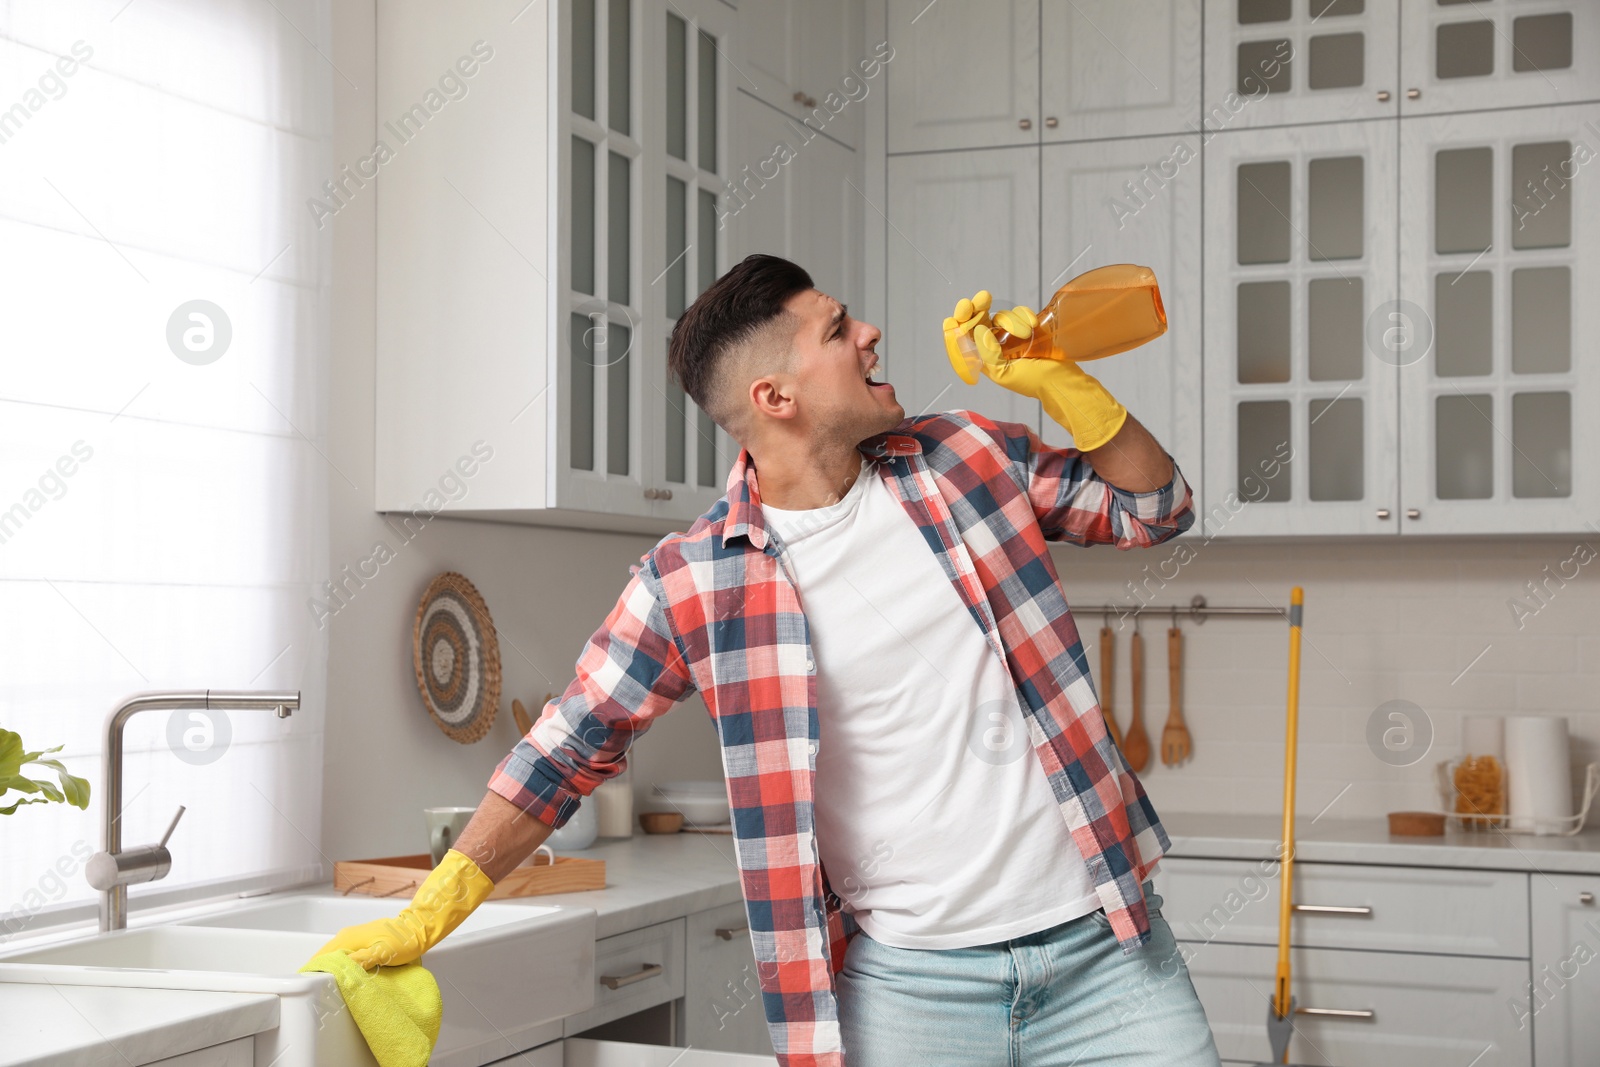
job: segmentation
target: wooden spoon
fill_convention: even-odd
[[[1107,625],[1103,625],[1099,633],[1100,651],[1101,710],[1109,735],[1120,750],[1123,746],[1123,739],[1112,709],[1112,702],[1114,671],[1114,631]]]
[[[1189,732],[1184,722],[1181,707],[1181,673],[1182,643],[1181,630],[1175,626],[1168,629],[1168,649],[1170,704],[1169,716],[1163,730],[1161,746],[1162,762],[1170,767],[1185,761],[1192,753],[1192,744]]]
[[[1130,725],[1126,733],[1123,749],[1124,756],[1130,768],[1136,772],[1143,771],[1150,759],[1151,745],[1142,723],[1143,695],[1143,652],[1142,637],[1137,628],[1131,638],[1132,706]]]
[[[531,731],[533,723],[527,712],[519,700],[513,699],[512,704],[512,713],[519,730],[524,736]]]

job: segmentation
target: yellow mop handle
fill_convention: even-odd
[[[1284,794],[1282,839],[1283,845],[1278,950],[1274,1000],[1274,1010],[1278,1018],[1284,1018],[1290,1010],[1290,923],[1292,912],[1292,874],[1294,851],[1294,828],[1298,707],[1303,589],[1297,586],[1292,589],[1289,613],[1290,630]]]

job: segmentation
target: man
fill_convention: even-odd
[[[743,446],[722,499],[684,533],[668,535],[642,558],[614,608],[578,657],[576,679],[499,766],[469,827],[400,917],[342,931],[324,950],[348,949],[362,965],[410,962],[448,933],[603,780],[622,770],[630,743],[691,690],[700,690],[718,730],[762,1001],[779,1061],[787,1067],[899,1067],[909,1065],[1217,1064],[1212,1037],[1148,875],[1169,843],[1141,786],[1109,738],[1046,542],[1152,546],[1192,525],[1191,493],[1167,453],[1096,381],[1071,362],[984,363],[983,374],[1035,398],[1074,435],[1078,449],[1047,448],[1030,428],[962,410],[907,417],[891,385],[875,380],[879,331],[815,288],[803,268],[774,256],[750,255],[704,292],[676,323],[667,358],[687,393]],[[984,293],[945,326],[992,342]]]

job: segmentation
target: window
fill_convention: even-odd
[[[375,189],[359,160],[333,161],[329,11],[323,5],[217,5],[196,1],[125,8],[33,4],[28,18],[0,22],[0,69],[10,71],[0,109],[0,447],[0,639],[0,722],[34,748],[63,744],[66,765],[92,783],[90,810],[39,804],[0,818],[0,942],[95,913],[82,861],[100,846],[104,720],[127,695],[162,689],[300,689],[303,708],[289,719],[238,712],[213,722],[146,711],[125,731],[124,843],[155,842],[180,803],[189,809],[171,841],[174,863],[167,879],[130,889],[130,907],[248,884],[289,884],[318,876],[327,616],[357,591],[329,598],[327,534],[328,484],[370,494],[369,472],[335,470],[324,442],[330,218]]]

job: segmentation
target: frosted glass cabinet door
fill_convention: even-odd
[[[1037,144],[1040,138],[1039,89],[1039,0],[887,0],[887,34],[894,53],[884,72],[887,77],[887,149],[890,153],[958,148]]]
[[[1199,501],[1202,497],[1201,434],[1201,301],[1197,281],[1201,275],[1201,182],[1200,137],[1191,135],[1120,140],[1076,145],[1047,145],[1042,148],[1040,241],[1043,270],[1041,294],[1046,300],[1067,280],[1096,266],[1120,262],[1140,263],[1155,270],[1169,322],[1167,334],[1140,348],[1086,365],[1086,369],[1103,383],[1174,456]],[[1071,436],[1047,415],[1041,415],[1041,438],[1048,444],[1071,445]]]
[[[1600,197],[1579,170],[1600,125],[1600,104],[1402,120],[1400,294],[1423,334],[1409,358],[1399,360],[1403,434],[1402,527],[1407,533],[1585,532],[1600,503],[1600,435],[1596,432],[1600,363],[1592,339],[1600,325],[1594,294],[1600,293]]]
[[[1404,4],[1401,22],[1401,113],[1409,116],[1476,109],[1583,102],[1600,99],[1600,5],[1590,0],[1438,0]]]
[[[986,288],[994,294],[996,307],[1023,303],[1038,307],[1038,239],[1039,149],[1032,148],[889,157],[887,171],[887,316],[878,350],[884,357],[885,370],[907,415],[958,408],[975,410],[993,419],[1021,422],[1038,429],[1039,403],[1004,389],[984,377],[969,387],[954,373],[943,346],[942,323],[960,299]]]
[[[1200,0],[1043,0],[1040,16],[1042,140],[1050,142],[1194,131],[1200,109]]]
[[[651,515],[651,505],[642,495],[645,397],[652,394],[644,351],[649,337],[639,329],[648,313],[648,298],[640,281],[645,206],[643,183],[647,168],[639,104],[641,0],[573,0],[554,13],[560,61],[551,126],[552,175],[558,205],[556,271],[551,278],[554,343],[550,355],[555,420],[549,506],[632,515]]]
[[[1399,0],[1210,0],[1205,6],[1205,90],[1201,123],[1206,131],[1391,116],[1398,113],[1399,88],[1395,81]]]
[[[645,14],[639,48],[645,53],[643,111],[661,135],[646,140],[647,174],[643,196],[647,255],[641,279],[653,346],[645,360],[642,429],[643,497],[651,502],[651,515],[687,522],[709,509],[721,495],[738,446],[681,389],[666,369],[667,344],[679,315],[729,267],[725,217],[736,206],[726,180],[743,161],[732,148],[734,73],[726,57],[735,53],[735,13],[717,0],[685,0],[664,6],[633,0]]]
[[[1370,319],[1395,292],[1395,128],[1389,123],[1347,123],[1223,133],[1210,140],[1205,157],[1205,277],[1206,515],[1214,535],[1389,533],[1396,529],[1396,367],[1375,357],[1365,341]]]

